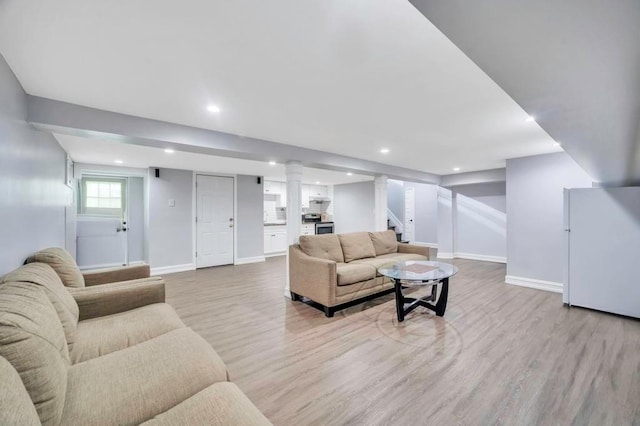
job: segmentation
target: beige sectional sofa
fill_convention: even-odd
[[[225,425],[266,425],[271,424],[235,385],[230,382],[225,364],[210,345],[183,323],[173,309],[164,302],[164,283],[160,278],[149,281],[133,281],[67,290],[54,270],[46,264],[34,262],[26,265],[0,278],[0,416],[0,424],[44,425],[122,425],[145,424],[169,425],[192,424]]]
[[[393,285],[389,279],[380,275],[377,269],[384,265],[407,260],[429,260],[429,247],[398,243],[394,231],[366,232],[301,236],[298,244],[289,247],[289,272],[291,297],[295,301],[305,297],[321,305],[327,317],[332,317],[335,311],[387,292],[393,289]]]

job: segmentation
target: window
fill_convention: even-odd
[[[125,206],[126,180],[122,179],[95,177],[83,177],[81,181],[79,195],[80,193],[79,213],[87,215],[110,216],[123,217],[124,210]]]

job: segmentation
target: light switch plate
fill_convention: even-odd
[[[175,199],[169,199],[168,202],[168,206],[171,207],[175,207]]]

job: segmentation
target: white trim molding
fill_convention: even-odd
[[[437,255],[438,258],[445,259],[454,259],[454,253],[446,252],[438,252]]]
[[[287,251],[283,251],[281,252],[277,252],[266,254],[264,256],[265,259],[268,258],[274,257],[285,256],[287,255]]]
[[[265,256],[255,256],[257,257],[237,258],[234,264],[237,265],[265,262]]]
[[[107,269],[116,268],[126,266],[121,263],[106,263],[108,264],[89,265],[83,266],[79,266],[80,271],[87,272],[93,271],[96,270]]]
[[[530,288],[557,293],[563,293],[563,283],[521,277],[511,276],[505,276],[505,281],[507,284]]]
[[[482,261],[500,263],[507,263],[506,257],[486,255],[467,253],[456,252],[454,255],[455,258],[459,258],[466,259]]]
[[[151,267],[151,275],[154,276],[188,271],[192,271],[196,269],[195,263],[188,264],[174,265],[169,266],[159,267]]]

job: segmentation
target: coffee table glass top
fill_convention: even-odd
[[[452,264],[434,261],[406,261],[402,262],[392,263],[382,266],[377,270],[380,274],[396,280],[401,280],[427,282],[448,278],[454,275],[458,272],[458,268]]]

